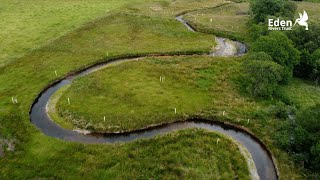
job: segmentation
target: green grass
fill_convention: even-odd
[[[77,79],[60,99],[57,108],[59,112],[56,116],[66,121],[62,123],[73,124],[72,128],[83,128],[89,123],[88,129],[92,131],[104,132],[127,131],[157,124],[171,122],[177,120],[183,120],[194,116],[231,122],[246,127],[262,138],[264,142],[271,143],[273,135],[280,123],[271,109],[278,101],[277,99],[256,101],[247,95],[239,92],[242,87],[241,83],[241,70],[242,58],[215,58],[195,56],[193,57],[177,57],[147,58],[136,61],[123,63],[103,69],[87,76]],[[288,157],[276,148],[270,147],[277,157],[285,161]],[[288,86],[293,88],[300,87],[304,83],[295,81]],[[305,92],[305,96],[313,97],[314,93],[311,86],[306,88],[310,90]],[[277,163],[282,170],[290,168],[286,163]],[[160,76],[166,77],[166,81],[162,83],[158,82]],[[293,101],[293,96],[300,94],[295,90],[289,98]],[[67,105],[67,98],[71,99],[71,104]],[[177,115],[172,109],[177,106]],[[317,98],[313,101],[320,103]],[[102,120],[106,115],[106,122]],[[251,123],[246,123],[249,118]],[[297,175],[287,174],[292,177]],[[225,116],[222,115],[225,110]]]
[[[69,72],[89,65],[99,61],[106,61],[111,58],[123,55],[125,56],[132,55],[150,53],[170,53],[175,54],[183,52],[187,53],[202,52],[209,52],[214,44],[212,36],[188,31],[182,24],[174,20],[164,20],[160,18],[156,18],[132,16],[121,14],[115,14],[94,22],[47,45],[20,59],[15,63],[10,64],[0,69],[0,95],[9,99],[13,96],[17,96],[24,110],[27,111],[33,99],[40,90],[55,79],[56,79],[54,71],[57,71],[58,76],[62,76]],[[8,108],[13,107],[10,101],[0,101],[0,112],[6,112]]]
[[[59,90],[51,97],[47,107],[47,111],[50,118],[55,120],[56,123],[65,128],[68,129],[75,130],[73,129],[78,128],[70,122],[67,121],[66,122],[64,118],[60,117],[57,111],[56,106],[56,105],[58,101],[69,86],[68,85],[64,87],[63,87]]]
[[[249,3],[245,2],[240,3],[230,3],[217,8],[208,9],[196,11],[186,14],[185,18],[191,25],[200,31],[203,32],[214,34],[218,36],[222,36],[250,43],[251,39],[250,39],[248,31],[248,26],[247,24],[250,18],[249,13]],[[320,20],[320,4],[308,2],[296,2],[298,6],[297,12],[303,12],[303,9],[307,11],[310,21],[319,22]],[[300,16],[296,13],[296,19]]]
[[[183,60],[175,61],[175,58],[167,58],[163,59],[153,58],[149,60],[140,60],[136,62],[123,63],[114,67],[103,70],[77,80],[60,99],[58,103],[57,109],[60,115],[82,128],[86,127],[93,130],[101,132],[119,131],[124,130],[129,131],[153,124],[159,124],[163,122],[172,122],[180,119],[184,119],[194,113],[201,112],[204,107],[208,107],[211,98],[206,90],[212,86],[203,84],[201,77],[197,73],[192,71],[192,66],[202,63],[200,58],[194,59],[195,63],[183,63]],[[160,76],[165,77],[165,82],[160,82]],[[70,105],[66,102],[68,97],[72,102]],[[199,84],[193,80],[198,77]],[[174,108],[177,108],[177,114],[175,114]],[[107,121],[103,121],[105,115]]]
[[[303,81],[299,79],[295,79],[287,86],[283,86],[282,89],[288,96],[295,105],[299,107],[297,108],[307,108],[315,105],[318,103],[320,103],[320,87],[310,83]]]
[[[0,50],[0,67],[11,62],[16,59],[44,45],[61,36],[78,28],[84,24],[98,18],[105,16],[107,12],[115,9],[129,3],[138,2],[138,0],[110,0],[106,1],[96,0],[89,1],[81,0],[58,0],[54,1],[46,0],[30,0],[26,1],[18,0],[1,0],[0,15],[0,27],[0,39],[1,43]]]
[[[215,34],[221,36],[228,37],[233,39],[242,40],[242,41],[247,40],[248,32],[247,22],[249,21],[249,14],[248,10],[249,4],[247,3],[229,3],[231,4],[224,5],[220,7],[192,12],[186,15],[185,18],[190,24],[200,31]]]
[[[127,8],[120,10],[132,14],[141,14],[151,16],[160,16],[166,18],[171,18],[175,17],[176,14],[178,14],[189,11],[193,11],[197,9],[202,9],[214,7],[223,4],[227,3],[226,2],[222,0],[196,0],[198,1],[190,0],[176,0],[178,1],[168,0],[157,1],[151,0],[147,0],[142,4],[130,4],[125,7]]]
[[[0,138],[14,139],[16,147],[14,152],[6,152],[6,156],[0,159],[0,179],[51,177],[62,178],[99,178],[103,177],[125,178],[121,172],[127,172],[129,178],[138,174],[142,174],[146,177],[186,177],[194,178],[194,171],[199,178],[219,175],[229,180],[235,173],[231,174],[228,168],[223,168],[213,175],[208,173],[209,168],[203,167],[218,167],[206,157],[213,155],[211,150],[219,151],[206,141],[199,146],[196,142],[201,142],[207,135],[186,131],[186,135],[182,135],[172,134],[154,139],[119,145],[90,145],[74,143],[69,143],[46,136],[30,123],[28,111],[33,101],[39,92],[52,81],[68,73],[97,62],[104,61],[114,57],[150,53],[180,53],[207,52],[213,47],[212,36],[190,32],[181,24],[173,19],[174,14],[197,8],[209,7],[221,3],[221,1],[184,1],[180,0],[169,2],[160,0],[161,8],[169,7],[164,13],[153,10],[146,4],[135,4],[136,9],[130,9],[130,5],[117,9],[128,1],[109,1],[97,3],[90,3],[83,1],[68,1],[64,4],[56,1],[36,1],[40,8],[28,7],[31,3],[24,2],[12,3],[8,1],[1,4],[0,12],[2,17],[12,16],[13,19],[21,20],[21,27],[10,34],[1,33],[1,63],[7,65],[0,67]],[[195,70],[195,74],[200,77],[197,81],[199,91],[211,91],[210,97],[215,95],[209,106],[213,108],[200,114],[245,126],[252,131],[266,143],[273,153],[278,162],[282,179],[301,178],[301,170],[295,166],[286,153],[275,148],[271,138],[274,133],[274,126],[278,123],[268,114],[261,114],[272,102],[256,102],[252,99],[238,93],[238,84],[236,75],[240,74],[241,59],[227,58],[199,58],[196,64],[190,56],[190,60],[184,59],[191,67],[186,66],[186,70]],[[232,153],[224,155],[224,159],[235,157],[236,161],[242,158],[235,155],[239,152],[235,148]],[[200,155],[194,154],[196,159],[186,162],[192,152],[198,152],[199,147],[205,147]],[[194,141],[186,146],[174,147],[189,140],[191,135],[195,136]],[[85,3],[86,7],[71,8],[70,3]],[[136,159],[130,160],[129,152],[139,151]],[[12,105],[11,96],[17,96],[19,104]],[[247,171],[239,170],[238,175],[245,178]],[[1,27],[10,27],[3,17]],[[178,153],[179,161],[184,166],[179,166],[175,158]],[[227,154],[229,147],[223,147],[221,151]],[[89,23],[82,24],[96,17],[102,17]],[[10,7],[11,11],[4,10],[4,5]],[[187,158],[183,158],[179,153],[185,153]],[[246,121],[248,117],[252,119],[248,125]],[[235,160],[223,164],[235,164]],[[37,10],[41,15],[33,16]],[[0,32],[7,32],[8,28],[4,28]],[[222,111],[226,111],[226,116],[222,116]],[[176,144],[165,148],[169,143]],[[52,19],[46,17],[52,13]],[[107,14],[103,12],[114,9]],[[25,14],[16,13],[23,10]],[[40,6],[49,10],[41,10]],[[55,69],[59,77],[55,77]],[[10,24],[20,24],[16,21]],[[212,90],[206,88],[213,86]],[[26,17],[28,21],[21,18]],[[147,161],[156,162],[152,164]]]
[[[25,150],[29,155],[16,154],[14,158],[19,158],[19,160],[1,167],[1,173],[0,177],[3,179],[47,178],[62,179],[123,179],[170,179],[174,178],[193,179],[211,179],[215,178],[230,179],[237,177],[241,179],[250,179],[246,160],[240,152],[237,145],[230,139],[221,135],[202,130],[193,129],[189,129],[146,140],[139,140],[131,143],[110,145],[98,145],[76,144],[63,142],[50,138],[42,136],[34,139],[28,143]],[[217,138],[221,139],[218,145],[216,143]],[[47,146],[41,146],[44,140]],[[13,158],[12,154],[8,158]]]
[[[233,58],[219,58],[199,57],[188,57],[149,58],[135,62],[123,63],[117,66],[113,66],[79,79],[73,84],[59,100],[56,108],[60,116],[66,119],[68,123],[72,123],[79,128],[87,127],[90,130],[101,132],[128,131],[145,127],[157,124],[181,120],[196,116],[202,116],[211,118],[228,119],[238,124],[247,126],[247,119],[250,118],[252,122],[260,118],[257,114],[265,108],[254,102],[249,98],[245,98],[237,92],[238,86],[235,82],[239,77],[242,60]],[[260,122],[250,124],[252,128],[260,129]],[[160,83],[160,76],[166,77],[165,82]],[[70,98],[71,104],[67,104],[67,98]],[[177,108],[177,114],[174,113],[174,108]],[[222,116],[224,110],[226,115]],[[104,116],[107,118],[104,123]]]

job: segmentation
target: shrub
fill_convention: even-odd
[[[297,116],[297,121],[296,119],[297,126],[294,131],[294,142],[292,148],[293,152],[305,155],[306,159],[305,158],[304,164],[308,167],[315,170],[320,170],[319,162],[320,158],[319,148],[320,136],[320,104],[318,104],[314,106],[300,112]]]
[[[252,24],[249,28],[249,36],[251,41],[254,41],[259,38],[259,37],[263,35],[267,35],[269,33],[268,29],[267,24],[261,23],[257,24]]]
[[[311,53],[312,53],[317,50],[320,46],[320,35],[319,37],[320,31],[320,24],[312,22],[310,22],[309,25],[309,29],[307,32],[304,27],[300,26],[295,26],[292,31],[287,31],[286,33],[289,39],[291,39],[294,43],[297,48],[297,49],[301,50],[305,49]]]
[[[299,64],[295,66],[294,71],[295,76],[306,79],[314,80],[317,84],[319,82],[320,78],[320,49],[316,50],[311,55],[308,50],[304,49],[301,52],[301,58]]]
[[[265,52],[261,51],[262,52],[255,52],[248,54],[247,58],[245,59],[250,60],[264,60],[273,61],[273,59],[270,55]]]
[[[268,16],[279,16],[286,17],[292,19],[297,8],[296,4],[290,1],[282,0],[252,0],[250,4],[250,9],[253,15],[253,19],[255,23],[264,22]]]
[[[271,32],[270,34],[266,36],[262,36],[255,41],[252,46],[252,50],[255,52],[261,52],[261,51],[265,52],[272,57],[273,57],[273,60],[282,66],[284,66],[288,67],[288,71],[292,71],[294,66],[299,62],[300,57],[300,53],[293,45],[292,41],[284,34],[280,32]]]
[[[295,107],[288,105],[287,105],[281,101],[278,102],[274,104],[275,105],[270,106],[268,110],[269,110],[269,114],[271,114],[275,117],[281,119],[287,119],[289,116],[290,115],[294,114],[296,110]]]
[[[250,93],[254,96],[269,96],[273,95],[275,90],[279,87],[278,83],[282,80],[282,72],[283,68],[278,64],[272,61],[262,61],[252,60],[254,61],[250,61],[244,65],[245,74],[248,81],[248,89]]]

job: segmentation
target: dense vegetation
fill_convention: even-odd
[[[28,142],[28,158],[23,154],[18,153],[10,155],[6,158],[19,158],[14,163],[2,164],[0,177],[3,179],[31,179],[39,177],[46,179],[131,179],[139,178],[144,179],[152,178],[157,179],[175,179],[183,177],[193,179],[212,179],[218,177],[222,179],[230,179],[237,177],[244,179],[250,179],[246,160],[240,152],[237,144],[228,138],[219,134],[201,130],[193,129],[189,129],[172,133],[151,139],[139,140],[134,142],[123,144],[118,143],[113,145],[103,144],[98,145],[64,142],[51,138],[41,136]],[[44,141],[46,142],[45,147],[38,147]],[[220,138],[219,145],[216,145],[217,138]],[[3,163],[4,159],[0,159],[0,162]]]
[[[288,107],[282,106],[281,111],[286,113],[281,113],[277,116],[283,117],[288,120],[283,123],[280,131],[275,138],[279,146],[289,152],[299,164],[302,163],[307,167],[318,173],[320,169],[319,163],[320,155],[319,157],[320,128],[319,124],[320,110],[319,105],[311,106],[303,106],[298,110],[296,120],[294,120],[295,106],[299,107],[300,104],[296,104],[288,99],[279,88],[280,83],[285,84],[289,83],[293,74],[294,76],[314,81],[317,87],[320,77],[320,71],[319,66],[320,60],[320,38],[319,40],[320,24],[311,21],[309,31],[306,31],[304,27],[299,27],[295,28],[291,31],[285,33],[281,32],[269,32],[261,29],[266,28],[265,22],[267,18],[277,17],[293,19],[293,16],[297,8],[291,1],[264,1],[256,0],[251,2],[250,7],[253,17],[252,23],[254,23],[252,30],[255,37],[259,39],[253,43],[252,48],[253,52],[257,52],[261,54],[255,53],[249,56],[245,65],[245,71],[249,71],[248,81],[251,86],[249,86],[254,95],[258,94],[265,97],[274,95],[289,106]],[[276,70],[275,65],[271,66],[272,61],[284,68]],[[269,62],[268,70],[260,70],[266,68],[266,62]],[[269,87],[264,89],[261,93],[261,87]],[[279,79],[282,75],[282,81]]]
[[[297,6],[295,3],[290,0],[252,0],[250,3],[251,11],[253,15],[253,19],[255,23],[264,22],[268,16],[279,16],[291,19],[293,19]]]
[[[320,170],[320,130],[319,132],[320,126],[320,104],[318,104],[305,109],[298,113],[296,119],[292,119],[288,121],[282,126],[280,131],[277,135],[279,147],[280,146],[285,149],[291,153],[296,161],[306,167],[316,171]]]

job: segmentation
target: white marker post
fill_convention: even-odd
[[[165,81],[165,77],[160,76],[160,82],[164,82]]]
[[[223,111],[223,116],[225,116],[225,111]]]
[[[12,99],[11,99],[13,104],[17,104],[18,102],[17,98],[16,97],[12,97]]]
[[[175,107],[174,111],[175,109],[175,114],[177,114],[177,109]]]
[[[106,117],[104,115],[104,123],[106,121]]]
[[[70,104],[70,98],[68,98],[68,104]]]

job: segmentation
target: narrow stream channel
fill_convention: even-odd
[[[277,173],[271,154],[261,142],[261,141],[241,128],[231,125],[213,121],[209,121],[204,119],[192,119],[182,122],[177,122],[158,126],[132,132],[124,133],[98,134],[81,134],[77,132],[65,129],[53,122],[48,115],[46,107],[52,95],[62,87],[66,85],[71,84],[74,79],[81,76],[84,76],[111,64],[121,61],[128,61],[135,60],[135,58],[120,58],[105,63],[92,66],[72,75],[68,76],[52,85],[48,87],[42,92],[40,94],[33,104],[30,111],[30,116],[31,122],[41,130],[45,135],[61,139],[62,140],[71,142],[92,143],[90,144],[101,143],[130,142],[137,139],[146,138],[151,138],[157,135],[161,135],[175,131],[190,128],[201,128],[222,133],[227,135],[233,138],[244,146],[252,156],[259,175],[260,179],[265,180],[271,180],[278,179]],[[235,44],[240,44],[243,49],[239,48],[235,55],[240,55],[244,53],[246,49],[244,44],[238,42]],[[185,24],[188,29],[194,31],[194,29],[187,24],[182,18],[182,16],[178,16],[176,19]]]

